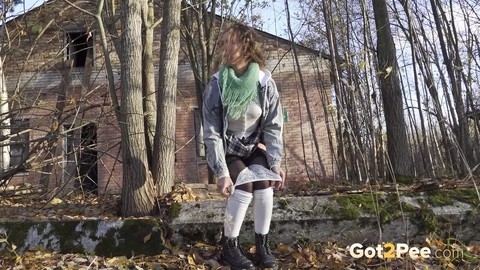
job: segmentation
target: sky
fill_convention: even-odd
[[[20,6],[15,7],[15,12],[13,13],[23,13],[24,10],[28,11],[29,10],[32,8],[37,6],[46,1],[44,0],[24,0],[24,4],[18,5]]]

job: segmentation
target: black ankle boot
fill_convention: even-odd
[[[239,247],[238,238],[230,238],[224,237],[223,242],[223,249],[221,257],[221,261],[222,263],[230,266],[231,270],[247,270],[254,269],[254,265],[252,261],[245,257]]]
[[[271,251],[269,245],[269,241],[268,234],[264,235],[255,233],[256,254],[257,262],[258,260],[258,265],[263,269],[267,268],[271,268],[273,269],[277,268],[277,263],[275,257],[271,256]]]

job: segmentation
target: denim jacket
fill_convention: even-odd
[[[226,113],[226,109],[221,98],[221,89],[218,78],[219,74],[216,73],[205,89],[203,97],[203,113],[204,135],[204,142],[207,149],[206,154],[207,163],[218,178],[230,175],[229,173],[225,158],[226,154],[226,134],[228,127],[228,119]],[[261,141],[266,147],[267,161],[270,168],[280,165],[283,154],[283,139],[282,135],[283,127],[283,115],[278,92],[275,83],[271,77],[271,73],[267,70],[261,70],[259,76],[259,83],[260,81],[259,94],[260,102],[262,106],[262,117],[260,123]]]

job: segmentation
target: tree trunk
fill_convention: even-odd
[[[408,33],[407,38],[411,47],[412,58],[414,78],[416,98],[417,98],[418,115],[420,119],[421,131],[422,136],[418,138],[421,142],[422,146],[422,153],[424,169],[429,177],[435,176],[435,171],[433,167],[433,163],[432,159],[431,152],[428,146],[428,139],[424,116],[423,115],[420,88],[421,90],[419,79],[416,74],[420,74],[417,70],[417,65],[421,65],[421,63],[417,64],[417,49],[415,45],[418,41],[416,30],[414,25],[410,14],[411,12],[408,2],[402,0],[401,3],[407,17],[408,29]]]
[[[141,29],[142,31],[141,3],[136,0],[126,0],[122,2],[121,11],[121,16],[122,28],[124,31],[121,39],[122,43],[122,48],[121,52],[123,60],[121,63],[121,106],[120,110],[121,118],[119,122],[121,130],[121,141],[123,168],[122,202],[121,211],[121,216],[143,216],[152,214],[154,207],[155,188],[148,164],[146,146],[143,108],[142,67],[142,46]]]
[[[303,96],[305,102],[311,130],[314,144],[317,157],[317,161],[319,165],[319,168],[321,171],[320,177],[323,178],[327,176],[325,168],[320,153],[320,148],[318,142],[316,130],[313,121],[313,116],[311,110],[311,106],[308,98],[306,93],[306,89],[304,83],[303,75],[302,73],[297,51],[296,44],[294,44],[294,37],[293,32],[291,27],[289,7],[287,0],[285,2],[287,17],[287,26],[291,41],[295,63],[297,68]]]
[[[105,0],[99,0],[97,4],[97,11],[95,15],[94,15],[96,23],[98,24],[98,30],[101,47],[105,64],[106,77],[108,82],[108,90],[112,103],[112,107],[118,122],[121,118],[119,99],[117,93],[112,62],[110,55],[111,51],[108,45],[107,34],[102,14],[104,14],[103,6],[110,6],[105,4]],[[116,35],[110,33],[110,40],[114,45],[115,49],[114,51],[116,52],[120,62],[123,62],[119,54],[117,53],[121,51],[121,45]],[[114,11],[114,4],[115,0],[111,0],[111,7]],[[113,15],[110,17],[106,17],[112,19]],[[107,25],[110,26],[111,22]]]
[[[170,192],[174,183],[175,141],[176,107],[177,74],[178,70],[178,55],[180,47],[180,16],[181,8],[180,1],[176,0],[169,0],[164,2],[163,6],[164,18],[162,28],[160,55],[159,82],[157,112],[157,121],[154,145],[157,151],[153,161],[153,172],[159,194]]]
[[[0,171],[4,171],[10,168],[10,131],[11,131],[10,126],[9,103],[8,102],[8,93],[6,85],[5,76],[3,70],[3,62],[4,58],[0,56],[0,135],[1,153],[1,157]]]
[[[455,110],[458,120],[458,125],[454,125],[452,129],[457,141],[458,146],[462,152],[466,160],[461,160],[460,163],[461,164],[460,168],[463,175],[467,174],[468,166],[475,166],[476,162],[469,136],[469,131],[468,120],[465,114],[465,106],[463,98],[461,79],[461,70],[458,69],[464,65],[460,62],[459,50],[456,41],[457,39],[452,36],[455,31],[450,29],[450,26],[445,25],[446,19],[443,12],[441,4],[433,0],[430,0],[432,11],[441,49],[444,64],[446,68],[451,87],[451,92],[453,97]],[[450,24],[455,25],[453,20]]]
[[[153,149],[156,120],[156,108],[155,85],[155,79],[153,57],[154,24],[154,9],[153,0],[142,0],[142,12],[145,34],[143,52],[143,86],[145,121],[145,125],[147,148],[147,154],[149,163],[149,167],[152,167],[153,156],[154,148]]]
[[[384,110],[387,135],[387,149],[394,175],[412,175],[412,158],[410,152],[405,119],[403,110],[402,91],[398,76],[398,68],[395,45],[391,32],[387,7],[385,0],[373,0],[373,5],[375,21],[377,33],[377,47],[378,69],[379,78]]]

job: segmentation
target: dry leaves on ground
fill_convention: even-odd
[[[22,255],[0,259],[0,269],[18,270],[23,269],[54,269],[58,270],[69,269],[229,269],[219,264],[219,247],[201,243],[194,245],[172,246],[167,243],[166,247],[162,253],[156,256],[137,256],[132,258],[122,257],[103,258],[98,256],[81,254],[61,254],[40,250],[33,252],[28,252]],[[290,244],[278,244],[273,250],[273,254],[278,260],[280,269],[419,269],[479,269],[480,246],[463,247],[464,258],[451,259],[447,257],[427,260],[423,259],[412,260],[403,258],[386,260],[374,259],[353,259],[346,248],[340,247],[333,243],[312,243],[301,245],[292,243]],[[253,257],[255,250],[254,245],[245,247],[247,255]],[[446,244],[438,240],[427,240],[433,245],[445,248]]]
[[[480,269],[480,243],[466,246],[454,241],[445,242],[440,239],[432,238],[418,245],[436,248],[447,248],[461,250],[463,257],[454,259],[443,257],[427,260],[423,259],[413,260],[403,258],[397,259],[353,259],[346,247],[341,247],[333,243],[281,243],[273,248],[273,254],[278,260],[280,269]],[[0,269],[53,269],[57,270],[70,269],[228,269],[219,265],[219,247],[197,242],[195,245],[172,246],[167,243],[162,253],[156,256],[117,257],[107,258],[84,254],[63,254],[53,253],[46,250],[39,250],[5,258],[0,258]],[[31,195],[21,196],[0,197],[0,219],[17,220],[63,220],[101,218],[106,219],[119,219],[117,214],[120,197],[115,195],[94,196],[82,194],[73,194],[62,198],[56,197],[46,198]],[[198,200],[199,196],[184,185],[178,185],[174,192],[162,198],[163,202],[168,203],[182,201]],[[296,194],[321,194],[320,189],[310,186],[300,186],[291,190],[296,190]],[[252,246],[245,246],[246,253],[253,256],[256,249]],[[14,245],[9,247],[14,250]],[[207,187],[207,197],[209,192]]]

